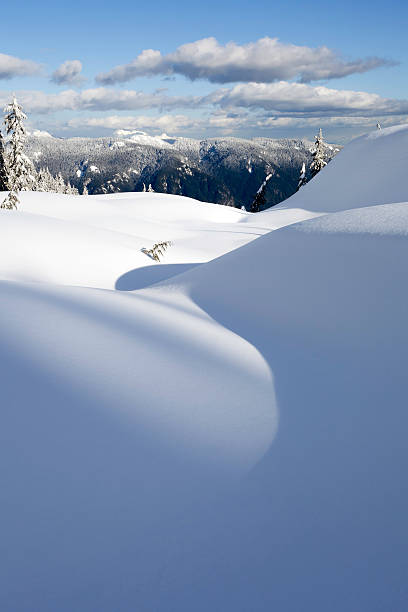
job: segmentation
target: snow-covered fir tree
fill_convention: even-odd
[[[59,173],[55,178],[50,172],[48,167],[43,167],[38,171],[35,189],[33,189],[37,191],[59,193],[69,194],[74,195],[78,195],[78,190],[69,183],[71,182],[65,183],[61,173]]]
[[[304,185],[307,183],[306,174],[306,169],[305,162],[303,162],[301,170],[297,187],[297,191]]]
[[[250,212],[258,212],[264,207],[266,203],[266,199],[265,194],[267,185],[269,181],[272,177],[272,173],[269,173],[266,177],[264,181],[258,190],[255,196],[250,208]]]
[[[6,191],[8,188],[8,184],[6,164],[4,145],[3,137],[0,130],[0,191]]]
[[[311,177],[313,178],[319,172],[327,165],[325,158],[325,150],[322,129],[320,128],[315,140],[315,146],[312,153],[313,160],[310,167]]]
[[[6,128],[6,132],[9,138],[7,149],[7,169],[9,193],[6,197],[1,206],[3,208],[16,208],[19,201],[18,196],[19,191],[28,190],[35,188],[36,179],[34,167],[31,161],[24,152],[24,148],[26,137],[26,133],[24,122],[27,118],[20,105],[14,97],[12,102],[5,107],[4,111],[6,115],[4,120]]]
[[[91,178],[90,180],[89,178],[84,181],[83,186],[82,195],[87,195],[89,194],[87,185],[91,182]]]
[[[153,193],[154,191],[154,190],[151,184],[150,183],[147,191]]]
[[[262,186],[258,192],[257,192],[253,201],[250,208],[250,212],[254,213],[258,212],[264,207],[266,203],[265,190],[265,186]]]

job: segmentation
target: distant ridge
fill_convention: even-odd
[[[28,150],[37,167],[48,166],[53,175],[59,173],[81,191],[86,183],[89,194],[141,191],[150,187],[156,192],[182,195],[203,201],[232,206],[249,208],[255,194],[268,174],[273,174],[266,191],[265,209],[277,204],[291,196],[296,190],[300,169],[303,163],[310,166],[312,142],[306,140],[257,138],[251,139],[229,138],[213,138],[201,140],[166,136],[150,136],[143,132],[122,132],[111,138],[54,138],[47,133],[36,131],[29,137]],[[328,159],[340,149],[327,145]]]

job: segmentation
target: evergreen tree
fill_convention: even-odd
[[[66,191],[66,186],[62,175],[61,172],[55,177],[56,187],[56,192],[59,193],[65,193]]]
[[[262,186],[258,191],[256,194],[254,199],[251,205],[250,212],[251,212],[255,213],[260,211],[262,207],[266,204],[265,189],[266,185],[262,185]]]
[[[61,173],[59,173],[55,178],[50,172],[48,167],[42,167],[37,174],[37,178],[35,187],[35,191],[59,193],[75,195],[78,195],[78,189],[72,186],[69,181],[66,184]]]
[[[255,196],[250,208],[250,212],[259,212],[266,204],[266,199],[265,194],[267,185],[270,179],[272,178],[273,174],[269,173],[266,177],[260,188],[258,190]]]
[[[7,191],[8,185],[8,181],[6,163],[3,137],[0,130],[0,191]]]
[[[37,175],[37,191],[43,192],[46,191],[45,186],[45,172],[43,168],[40,168]]]
[[[301,170],[297,187],[297,191],[304,185],[307,183],[306,175],[306,171],[305,162],[303,162]]]
[[[321,127],[315,141],[315,147],[312,151],[313,160],[310,167],[311,176],[312,178],[328,164],[325,160],[325,153],[324,142]]]
[[[91,178],[90,180],[89,178],[85,180],[83,186],[82,195],[87,195],[89,194],[87,185],[91,182]]]
[[[13,101],[5,107],[4,112],[6,113],[5,120],[6,131],[9,138],[7,160],[8,180],[9,194],[2,203],[1,208],[11,209],[16,208],[19,201],[18,196],[19,191],[24,190],[32,189],[35,185],[36,180],[34,167],[31,161],[24,153],[24,148],[26,133],[23,121],[27,118],[14,96]]]

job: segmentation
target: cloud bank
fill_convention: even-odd
[[[408,101],[383,98],[376,94],[359,91],[333,89],[321,86],[313,86],[299,83],[279,82],[268,84],[254,83],[240,84],[230,88],[223,88],[205,96],[170,96],[165,89],[150,93],[132,90],[118,90],[103,87],[86,89],[80,92],[72,89],[67,89],[55,94],[35,90],[18,92],[18,98],[29,113],[47,114],[60,111],[135,111],[145,109],[155,109],[161,111],[180,108],[195,110],[214,108],[224,109],[231,114],[245,108],[257,112],[265,111],[271,114],[308,117],[321,116],[344,116],[354,114],[359,116],[400,115],[408,113]],[[0,103],[6,104],[11,96],[8,92],[0,92]]]
[[[95,88],[84,90],[80,92],[70,89],[62,91],[56,94],[35,90],[18,92],[18,98],[26,110],[31,113],[46,114],[61,111],[107,111],[111,110],[124,111],[144,109],[159,109],[189,107],[193,107],[203,103],[203,97],[185,96],[169,96],[163,91],[148,93],[131,90],[117,90],[105,88]],[[9,92],[0,92],[0,103],[4,104],[9,101],[10,96]]]

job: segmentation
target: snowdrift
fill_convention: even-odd
[[[2,216],[0,257],[2,426],[0,444],[2,529],[0,567],[0,608],[12,612],[135,612],[193,612],[223,611],[405,612],[407,607],[406,578],[408,492],[406,484],[408,414],[406,408],[408,210],[390,162],[390,203],[368,206],[379,196],[379,184],[358,193],[357,146],[367,151],[367,169],[400,145],[404,129],[379,132],[352,143],[311,183],[289,201],[288,208],[253,215],[157,194],[78,198],[26,194],[20,211]],[[139,249],[155,238],[175,240],[163,263],[146,262]],[[357,186],[355,198],[338,197],[343,161],[355,156],[349,180]],[[350,210],[322,215],[329,186],[330,175],[332,199]],[[311,211],[304,210],[308,190],[318,190]]]
[[[405,528],[408,505],[405,468],[408,458],[406,435],[408,427],[406,365],[408,354],[407,299],[408,203],[348,211],[308,221],[268,234],[235,252],[169,281],[177,291],[186,293],[213,318],[247,340],[260,351],[273,372],[279,416],[279,431],[267,454],[244,480],[232,503],[216,522],[215,536],[199,539],[196,550],[200,571],[184,566],[188,595],[176,593],[179,608],[201,610],[216,608],[227,610],[307,610],[360,611],[396,609],[402,611],[407,604],[405,592],[405,563],[408,541]],[[217,566],[217,577],[210,571]]]
[[[406,170],[408,162],[408,125],[377,130],[355,139],[340,151],[324,170],[280,206],[286,207],[297,207],[319,212],[333,212],[348,209],[381,204],[404,202],[408,200],[408,193],[406,179]],[[268,215],[267,211],[262,215]]]

